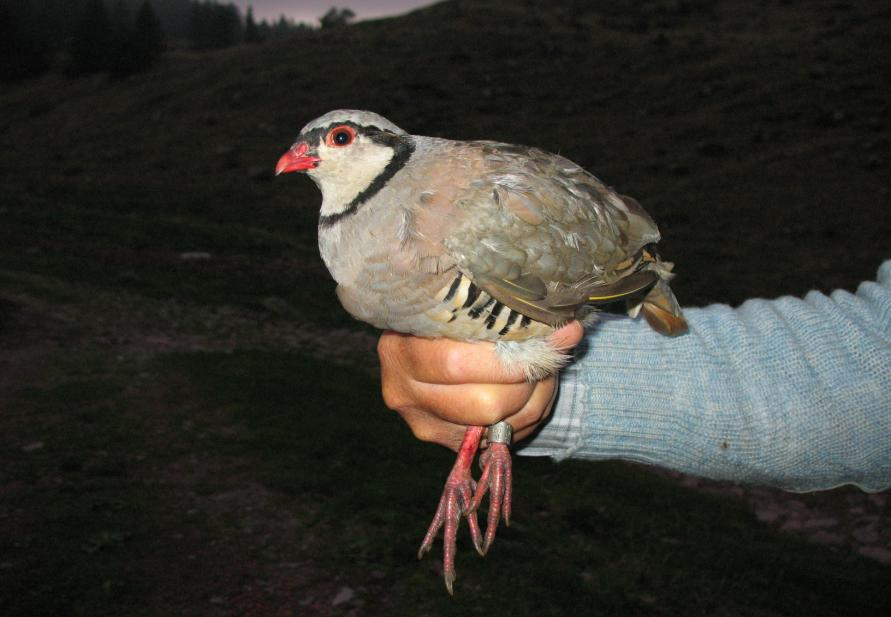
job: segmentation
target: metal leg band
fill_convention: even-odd
[[[512,441],[513,431],[512,426],[504,420],[489,427],[488,432],[488,439],[489,443],[502,443],[510,445]]]

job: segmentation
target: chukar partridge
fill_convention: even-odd
[[[548,342],[551,332],[573,319],[584,319],[596,304],[625,299],[632,317],[642,313],[652,328],[670,336],[686,331],[686,323],[669,286],[672,264],[662,261],[654,248],[661,236],[652,219],[635,200],[621,195],[570,160],[535,148],[488,141],[456,141],[409,134],[381,116],[367,111],[335,110],[309,122],[277,164],[276,174],[304,171],[317,183],[323,195],[318,230],[320,252],[336,283],[339,300],[351,315],[376,327],[426,337],[493,341],[499,358],[509,369],[522,369],[530,381],[555,373],[568,359]],[[440,527],[444,525],[444,578],[450,594],[455,577],[454,557],[457,528],[462,515],[467,517],[474,545],[482,555],[490,547],[500,515],[510,522],[510,428],[501,423],[491,429],[479,484],[473,481],[470,470],[486,427],[468,427],[435,515],[419,551],[419,557],[429,550]],[[491,491],[486,533],[483,539],[474,512],[487,491]]]

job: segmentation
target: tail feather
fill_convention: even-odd
[[[660,280],[651,289],[644,298],[639,308],[651,328],[664,335],[671,336],[677,336],[687,331],[688,326],[680,307],[673,293],[665,280]]]

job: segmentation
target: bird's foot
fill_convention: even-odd
[[[500,517],[503,517],[506,526],[510,526],[512,490],[512,462],[508,444],[504,443],[491,443],[489,447],[480,457],[480,464],[483,470],[470,506],[470,512],[475,512],[488,491],[490,495],[490,503],[487,518],[487,526],[481,554],[485,554],[490,547],[495,537]]]
[[[419,559],[431,549],[434,539],[440,528],[444,528],[443,535],[443,572],[445,584],[449,593],[453,594],[453,585],[456,577],[455,558],[457,532],[461,516],[466,514],[471,535],[476,550],[483,555],[482,536],[475,511],[470,509],[476,484],[471,477],[470,470],[484,427],[469,427],[466,433],[454,465],[448,477],[434,517],[429,527],[418,552]]]
[[[435,514],[418,552],[419,559],[432,548],[433,541],[439,530],[444,527],[443,536],[443,571],[446,587],[451,595],[453,591],[453,584],[456,577],[455,566],[456,538],[461,516],[466,514],[471,535],[476,550],[483,554],[481,531],[478,524],[476,513],[469,511],[476,483],[471,478],[468,470],[453,469],[448,478]]]

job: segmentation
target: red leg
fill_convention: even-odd
[[[471,510],[471,502],[476,485],[471,477],[470,470],[485,428],[480,426],[472,426],[467,429],[458,453],[456,461],[447,479],[437,510],[424,538],[418,553],[419,559],[431,549],[434,539],[440,528],[444,525],[443,540],[443,569],[446,588],[452,595],[455,576],[455,555],[457,531],[461,515],[467,513],[468,523],[474,544],[478,552],[483,553],[481,533],[477,522],[476,513]]]
[[[483,468],[483,472],[472,500],[470,511],[475,512],[485,496],[486,492],[490,490],[490,504],[487,517],[487,525],[484,543],[482,549],[482,554],[486,554],[494,539],[499,521],[499,516],[503,515],[505,525],[510,526],[512,487],[512,470],[511,457],[508,445],[504,443],[492,443],[480,458],[480,463]]]

